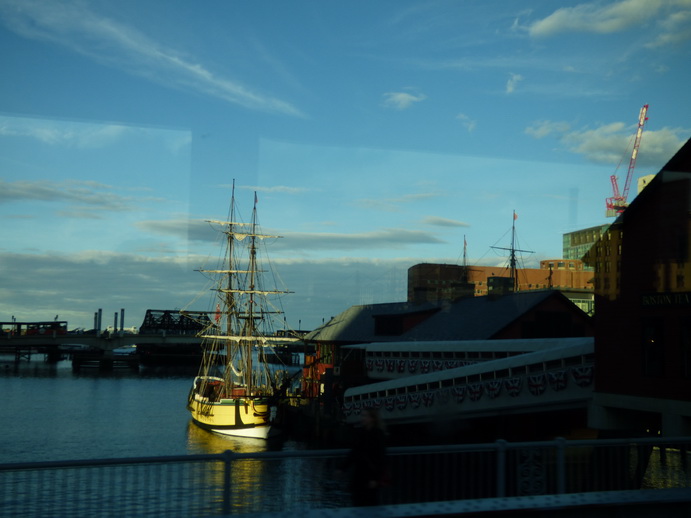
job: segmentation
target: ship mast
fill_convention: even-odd
[[[234,334],[233,329],[233,320],[232,316],[234,313],[235,299],[233,289],[233,276],[232,271],[234,267],[233,245],[234,237],[233,226],[234,228],[235,206],[235,179],[233,179],[232,185],[230,210],[227,234],[227,252],[228,256],[227,265],[228,269],[226,289],[224,294],[225,302],[226,336],[230,337]],[[226,340],[226,357],[231,363],[233,360],[233,344],[231,340]],[[232,369],[226,369],[224,373],[224,378],[227,386],[232,386]]]
[[[491,247],[500,250],[507,250],[510,252],[509,259],[510,276],[512,288],[514,292],[518,291],[519,284],[518,277],[518,270],[517,265],[516,252],[530,253],[534,253],[533,251],[516,249],[516,239],[515,222],[518,218],[515,210],[513,211],[511,244],[510,248],[498,247]]]
[[[244,325],[244,335],[248,337],[256,336],[256,329],[254,311],[256,289],[257,257],[256,241],[257,237],[256,231],[257,205],[257,195],[255,191],[252,217],[250,227],[251,229],[249,237],[250,239],[248,273],[249,271],[248,292],[248,298],[246,318]],[[252,375],[252,350],[254,345],[251,341],[247,341],[245,345],[244,353],[246,357],[246,370],[247,374],[246,379],[248,394],[252,394],[254,387],[254,380]]]

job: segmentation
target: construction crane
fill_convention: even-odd
[[[642,107],[640,111],[637,130],[633,146],[632,154],[630,160],[626,179],[623,191],[619,192],[618,177],[613,173],[610,178],[613,190],[613,196],[606,199],[606,217],[615,217],[622,213],[628,205],[627,201],[632,178],[644,125],[648,119],[647,115],[648,107],[648,103]]]

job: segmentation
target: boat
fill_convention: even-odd
[[[247,223],[236,222],[235,189],[234,182],[228,221],[206,220],[224,235],[222,240],[224,249],[218,268],[198,270],[212,280],[215,306],[205,327],[198,335],[201,339],[202,355],[199,369],[189,393],[187,406],[194,424],[203,429],[223,435],[264,439],[277,433],[276,421],[277,405],[284,394],[290,381],[286,371],[265,361],[274,343],[299,340],[274,331],[274,324],[283,313],[278,303],[282,295],[290,292],[266,287],[268,265],[262,252],[267,240],[281,237],[261,233],[257,220],[257,196],[255,192],[251,221]]]

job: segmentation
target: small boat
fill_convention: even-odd
[[[225,252],[217,269],[200,271],[213,280],[216,306],[201,333],[202,357],[199,370],[189,394],[187,406],[195,425],[218,434],[264,439],[276,433],[275,421],[278,401],[290,381],[287,372],[269,364],[266,359],[273,343],[284,343],[288,340],[298,341],[286,335],[285,331],[279,336],[271,325],[282,312],[278,303],[281,295],[290,292],[264,287],[266,264],[261,264],[260,246],[270,239],[280,237],[260,233],[257,218],[257,197],[256,192],[250,224],[235,222],[235,196],[233,183],[229,221],[208,220],[224,235]]]

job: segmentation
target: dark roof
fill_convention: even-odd
[[[304,341],[324,341],[346,343],[350,344],[371,342],[374,335],[375,316],[392,316],[397,315],[402,317],[428,314],[439,311],[440,306],[432,303],[416,304],[405,302],[388,303],[352,306],[315,330],[309,333],[304,337]]]
[[[667,163],[662,169],[662,171],[685,172],[691,172],[691,139],[689,139],[671,159]]]
[[[691,174],[691,139],[689,139],[666,164],[646,187],[633,200],[630,205],[623,213],[619,215],[615,223],[621,223],[627,212],[630,214],[639,210],[640,207],[647,205],[649,197],[654,196],[654,193],[664,182],[673,181],[680,179],[680,173]]]
[[[565,305],[581,312],[570,300],[557,290],[536,290],[509,294],[499,297],[471,297],[449,302],[419,304],[399,303],[377,304],[351,307],[305,337],[307,341],[347,344],[396,341],[479,340],[494,338],[498,333],[521,317],[551,297],[560,298]],[[396,317],[403,318],[427,317],[402,333],[389,335],[375,333],[376,318]]]
[[[443,307],[440,311],[431,318],[412,329],[405,337],[410,340],[422,340],[426,337],[433,336],[435,340],[475,340],[490,339],[506,327],[526,313],[549,298],[557,296],[566,299],[561,293],[555,290],[536,290],[532,291],[519,292],[498,297],[486,296],[465,298]]]

